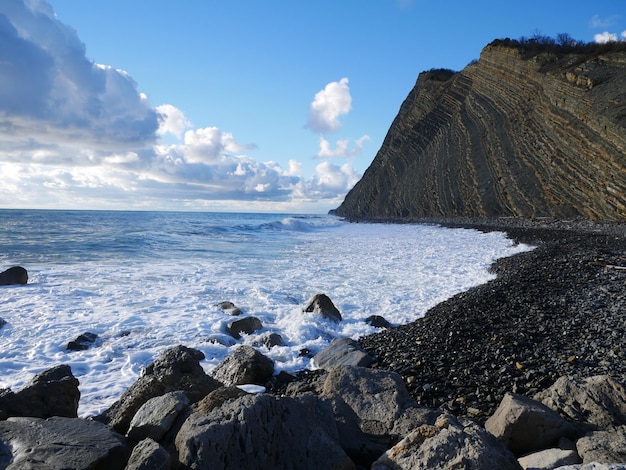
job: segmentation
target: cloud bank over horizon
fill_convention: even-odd
[[[273,161],[261,162],[249,155],[258,147],[253,143],[240,143],[233,134],[212,126],[194,128],[183,112],[171,103],[153,107],[127,72],[110,66],[93,63],[86,58],[86,48],[74,30],[57,19],[50,5],[44,0],[3,0],[0,9],[0,167],[3,179],[0,195],[5,207],[118,208],[200,208],[301,211],[316,204],[336,206],[360,177],[350,163],[335,165],[325,161],[317,165],[313,174],[304,177],[301,163],[294,157],[285,168]],[[349,113],[352,101],[346,77],[337,82],[330,82],[314,96],[307,126],[314,132],[334,132],[341,126],[339,119]],[[322,140],[316,158],[352,158],[361,151],[367,136],[362,136],[351,147],[347,139],[340,140],[333,149],[327,140]]]

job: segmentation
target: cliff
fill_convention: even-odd
[[[578,217],[603,220],[623,220],[626,216],[626,47],[551,49],[531,53],[516,41],[498,40],[483,48],[479,60],[459,72],[432,70],[420,74],[415,85],[404,102],[372,164],[335,212],[339,215],[356,218],[417,217],[553,217],[563,219]]]

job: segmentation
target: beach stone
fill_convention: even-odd
[[[248,395],[248,393],[235,386],[224,386],[210,393],[200,401],[194,405],[194,411],[203,414],[208,415],[211,410],[220,406],[227,401],[233,399]]]
[[[356,468],[338,443],[337,431],[331,410],[325,402],[311,395],[297,398],[284,397],[280,398],[266,394],[249,394],[227,402],[205,413],[193,413],[185,420],[175,439],[175,447],[178,453],[178,458],[183,467],[191,469],[210,468],[236,468],[241,470],[265,468],[330,469],[347,470]]]
[[[98,337],[98,335],[94,333],[89,332],[85,332],[77,337],[75,340],[68,342],[66,349],[68,350],[75,351],[86,350],[95,342]]]
[[[151,364],[147,367],[143,375],[128,388],[122,395],[107,411],[93,418],[112,427],[121,434],[126,434],[132,419],[142,405],[152,398],[174,391],[183,391],[191,404],[195,403],[212,391],[224,385],[206,374],[199,361],[204,358],[204,354],[198,350],[179,345],[165,351]]]
[[[55,417],[46,419],[27,417],[14,417],[0,423],[0,468],[10,470],[20,470],[25,469],[40,470],[91,469],[124,469],[131,450],[124,437],[114,432],[101,423],[77,418]]]
[[[608,375],[598,375],[582,379],[565,376],[560,378],[549,388],[537,394],[533,397],[570,420],[589,423],[602,427],[626,425],[626,391],[623,385]]]
[[[566,465],[577,464],[581,463],[581,459],[577,452],[573,450],[566,450],[558,448],[552,448],[529,454],[518,459],[518,462],[524,470],[549,470]]]
[[[330,345],[315,355],[312,360],[314,367],[327,370],[337,365],[367,367],[373,363],[374,359],[366,352],[358,346],[358,343],[350,338],[339,338],[332,341]]]
[[[284,344],[283,339],[281,335],[273,332],[271,332],[261,336],[257,342],[255,342],[255,345],[259,346],[263,345],[269,349],[276,346],[280,346]]]
[[[146,438],[152,439],[159,442],[171,427],[179,414],[190,403],[187,397],[182,391],[174,391],[151,399],[142,405],[134,416],[130,424],[127,437],[135,441],[140,441]]]
[[[227,332],[235,339],[240,339],[242,334],[250,334],[254,332],[263,328],[261,321],[255,317],[246,317],[241,319],[230,322],[227,323],[226,328]]]
[[[419,427],[386,452],[370,466],[372,470],[451,469],[485,469],[516,470],[520,468],[513,454],[500,442],[482,428],[468,420],[462,424],[451,418],[444,421],[439,425],[424,425]]]
[[[16,416],[45,418],[56,416],[76,418],[80,397],[79,382],[73,375],[69,365],[59,365],[37,374],[17,392],[13,393],[10,389],[0,390],[0,409],[8,416]]]
[[[598,431],[592,432],[583,437],[576,442],[576,446],[578,453],[581,457],[583,463],[599,462],[610,463],[626,463],[626,426],[622,426],[608,431]]]
[[[371,463],[397,441],[396,423],[402,421],[403,414],[415,404],[411,398],[400,376],[396,373],[351,366],[336,366],[329,371],[323,385],[320,396],[330,403],[336,420],[342,446],[356,463]]]
[[[390,328],[392,324],[383,317],[379,315],[371,315],[365,319],[365,322],[370,325],[376,328]]]
[[[274,371],[274,362],[270,359],[250,346],[243,345],[238,347],[213,369],[212,374],[213,377],[226,385],[259,384],[263,384],[269,380],[272,376]]]
[[[495,413],[485,422],[485,429],[503,442],[515,454],[522,454],[548,448],[556,444],[561,437],[572,438],[578,434],[577,428],[563,418],[557,413],[541,403],[524,396],[506,393]]]
[[[13,266],[2,272],[0,272],[0,286],[7,285],[23,284],[27,284],[28,278],[28,274],[26,269],[20,266]]]
[[[309,301],[303,310],[305,312],[312,312],[321,315],[322,317],[338,322],[343,320],[340,312],[333,303],[331,299],[325,294],[315,294]]]
[[[165,448],[158,443],[151,439],[147,438],[140,442],[134,447],[128,462],[124,470],[168,470],[172,467],[171,457]]]

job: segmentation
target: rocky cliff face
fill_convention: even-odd
[[[520,46],[496,40],[483,50],[478,61],[458,72],[435,70],[422,73],[403,104],[371,166],[336,211],[338,215],[359,218],[394,217],[490,217],[505,216],[570,218],[579,217],[606,220],[623,220],[626,216],[626,48],[603,52],[584,50],[569,52],[544,51],[531,56]]]

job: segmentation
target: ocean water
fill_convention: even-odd
[[[257,345],[262,335],[272,332],[282,335],[283,346],[257,348],[275,361],[276,370],[296,371],[312,367],[309,357],[299,354],[305,348],[314,354],[340,336],[358,337],[377,331],[363,321],[370,315],[382,315],[395,326],[421,317],[429,308],[455,294],[493,278],[487,269],[495,259],[532,248],[515,244],[503,234],[425,225],[351,224],[333,216],[257,214],[0,210],[0,271],[14,265],[24,266],[30,274],[27,286],[0,286],[0,317],[8,323],[0,329],[0,387],[17,390],[37,373],[59,364],[69,364],[81,385],[80,416],[89,416],[105,410],[140,376],[142,369],[167,348],[180,344],[202,350],[207,358],[201,363],[208,373],[239,344]],[[235,318],[214,305],[230,300],[248,316],[259,317],[264,329],[238,340],[233,339],[225,330],[226,323]],[[315,293],[326,293],[342,313],[343,321],[338,324],[301,310]],[[99,335],[93,346],[83,351],[67,351],[67,343],[86,331]]]

